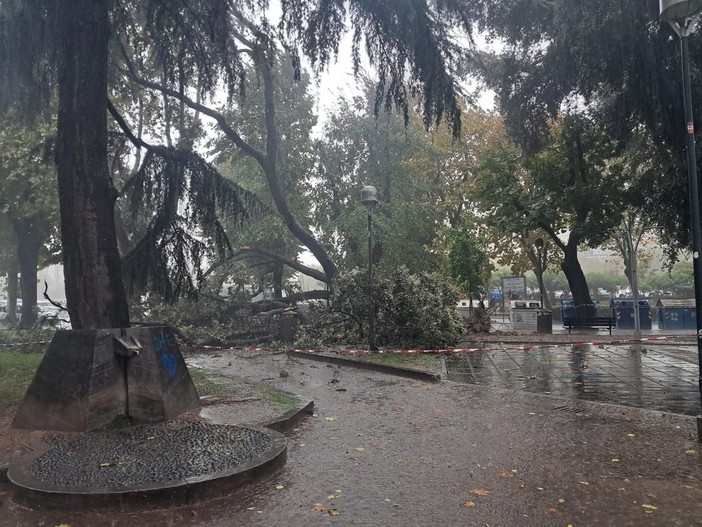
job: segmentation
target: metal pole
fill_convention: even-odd
[[[702,261],[701,257],[702,247],[702,239],[700,227],[699,183],[697,170],[691,90],[689,63],[689,57],[688,34],[684,33],[680,35],[683,71],[683,81],[686,133],[686,142],[690,199],[694,278],[696,315],[698,361],[699,367],[702,368]],[[702,418],[698,416],[697,420],[698,428],[698,441],[702,443]],[[700,397],[702,402],[702,370],[698,370],[698,383],[700,391]]]
[[[641,337],[640,310],[638,288],[637,263],[637,257],[630,231],[626,229],[625,233],[629,252],[632,277],[632,284],[634,304],[634,320],[635,330],[634,335],[635,339],[640,339]]]
[[[368,285],[371,302],[371,310],[369,320],[369,348],[372,352],[378,348],[375,345],[375,298],[373,293],[372,264],[372,214],[369,208],[368,215]]]

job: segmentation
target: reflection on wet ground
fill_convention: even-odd
[[[459,353],[446,356],[448,380],[479,385],[489,385],[512,390],[518,390],[584,400],[611,403],[688,415],[700,415],[700,395],[698,383],[697,349],[691,346],[649,346],[640,344],[618,345],[586,345],[534,348],[526,350],[511,350]]]

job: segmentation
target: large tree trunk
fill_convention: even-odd
[[[563,247],[564,258],[560,265],[565,275],[572,293],[574,303],[578,316],[596,316],[596,309],[593,305],[588,286],[584,273],[577,257],[577,250],[578,244],[572,240],[569,240],[568,244]]]
[[[60,17],[60,59],[58,67],[59,103],[56,160],[58,176],[66,298],[73,329],[88,329],[129,326],[128,304],[122,280],[120,260],[115,234],[114,211],[117,194],[109,174],[107,158],[107,78],[109,27],[109,0],[73,0],[63,4]]]
[[[13,220],[13,227],[17,243],[17,251],[20,276],[20,288],[22,300],[20,327],[26,329],[31,328],[37,321],[37,270],[39,255],[42,245],[44,228],[35,220],[29,219]]]

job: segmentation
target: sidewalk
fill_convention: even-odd
[[[612,388],[606,381],[609,369],[639,363],[645,374],[663,359],[664,348],[676,348],[683,354],[674,360],[689,363],[690,344],[653,346],[634,360],[622,346],[607,345],[574,352],[577,347],[553,342],[553,348],[514,352],[505,349],[520,343],[487,343],[503,350],[454,355],[470,362],[483,384],[417,381],[345,365],[326,364],[284,354],[225,351],[191,356],[189,364],[239,376],[315,400],[316,415],[303,422],[289,437],[287,466],[274,479],[255,484],[230,497],[177,509],[130,514],[50,513],[38,513],[17,508],[9,501],[0,506],[0,524],[15,527],[68,525],[72,527],[205,525],[214,527],[419,526],[518,527],[702,527],[702,465],[694,417],[595,402],[576,396],[580,374],[584,392]],[[536,394],[525,387],[548,378],[551,394]],[[567,381],[571,391],[558,396],[552,391],[558,379]],[[588,366],[568,363],[580,352]],[[562,361],[575,371],[562,371]],[[472,362],[483,360],[483,371]]]
[[[532,341],[525,344],[526,336],[505,336],[497,341],[482,344],[484,352],[453,353],[446,358],[448,380],[558,396],[567,398],[611,403],[694,416],[700,414],[699,370],[696,343],[693,335],[677,335],[655,331],[642,331],[641,341],[634,340],[633,332],[614,331],[611,337],[606,332],[592,333],[555,333],[551,335],[531,335]]]

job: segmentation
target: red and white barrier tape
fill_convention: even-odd
[[[619,345],[650,341],[658,341],[679,338],[689,337],[689,335],[669,335],[661,336],[644,337],[639,339],[630,339],[572,342],[564,342],[552,344],[543,343],[514,346],[500,346],[469,348],[421,349],[395,349],[372,351],[364,349],[318,350],[303,348],[286,349],[282,348],[272,349],[264,347],[250,347],[237,349],[254,352],[274,352],[293,351],[303,353],[318,353],[333,352],[338,354],[361,355],[386,354],[417,354],[440,353],[444,354],[459,353],[515,351],[529,351],[535,349],[543,349],[570,346],[586,346]],[[221,346],[197,345],[196,349],[215,351],[229,349],[234,349]]]
[[[374,354],[417,354],[440,353],[446,354],[455,353],[486,352],[513,351],[528,351],[534,349],[540,349],[570,346],[579,346],[590,345],[594,346],[611,345],[618,345],[650,341],[659,341],[679,338],[694,337],[694,335],[667,335],[665,336],[654,336],[637,339],[627,339],[580,342],[565,342],[550,344],[543,343],[514,346],[500,346],[468,348],[422,349],[395,349],[372,351],[361,349],[319,350],[304,348],[292,348],[294,349],[258,347],[234,348],[216,345],[196,345],[191,347],[199,350],[212,351],[230,350],[234,349],[255,352],[275,352],[294,351],[304,353],[314,353],[333,352],[339,354],[361,355]],[[24,342],[0,343],[0,346],[14,347],[34,345],[46,345],[51,341],[37,341],[35,342]]]

